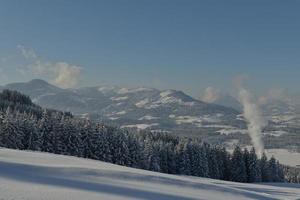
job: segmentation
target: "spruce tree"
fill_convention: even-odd
[[[239,146],[236,146],[233,153],[231,160],[231,181],[240,182],[247,182],[247,178],[245,162],[243,156],[243,154]]]

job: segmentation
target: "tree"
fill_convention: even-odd
[[[236,146],[233,153],[231,160],[231,181],[240,182],[247,182],[247,178],[245,162],[244,161],[243,154],[239,146]]]
[[[246,162],[247,174],[247,182],[253,183],[254,182],[261,182],[262,178],[261,177],[261,170],[259,166],[259,162],[254,148],[252,148],[250,152],[249,154],[248,152],[247,160],[244,162]]]
[[[282,176],[281,167],[274,157],[272,156],[268,162],[267,166],[269,174],[271,175],[269,181],[274,182],[278,182],[282,181],[283,177]]]
[[[270,172],[268,168],[268,161],[267,157],[265,153],[263,153],[262,157],[261,157],[259,165],[260,165],[261,176],[262,182],[269,182],[270,180]]]

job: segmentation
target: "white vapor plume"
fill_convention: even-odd
[[[18,47],[17,47],[26,60],[30,61],[31,64],[28,65],[26,69],[18,69],[18,71],[24,75],[28,74],[32,74],[46,79],[50,79],[50,82],[60,87],[65,88],[69,88],[74,87],[78,85],[81,77],[81,70],[82,68],[78,66],[69,64],[65,62],[53,62],[55,63],[41,61],[37,55],[33,50],[27,50],[24,46],[18,45]]]
[[[60,63],[56,63],[54,68],[53,68],[55,75],[56,73],[56,77],[53,81],[55,84],[65,88],[73,87],[77,85],[78,85],[81,74],[81,68],[77,66],[69,65],[68,63],[62,62],[58,62]]]
[[[252,143],[256,151],[258,156],[261,157],[264,151],[264,147],[262,139],[262,130],[265,125],[266,127],[266,122],[262,116],[261,112],[258,105],[256,103],[250,92],[244,88],[239,84],[238,87],[238,98],[240,102],[243,106],[243,115],[247,122],[248,130]]]
[[[213,87],[208,87],[204,90],[204,94],[201,96],[201,100],[208,103],[213,103],[219,98],[220,92],[219,90]]]

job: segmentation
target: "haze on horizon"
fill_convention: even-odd
[[[0,6],[0,84],[25,81],[35,78],[44,79],[63,88],[102,85],[117,85],[127,87],[137,87],[144,86],[162,89],[175,89],[182,90],[196,97],[205,91],[212,95],[222,91],[230,92],[233,87],[232,80],[237,76],[243,75],[248,77],[247,86],[257,94],[270,93],[283,93],[299,94],[300,56],[300,42],[298,38],[300,31],[300,15],[299,10],[300,2],[296,1],[225,1],[192,1],[188,3],[181,1],[87,1],[40,1],[36,0],[28,1],[0,0]]]

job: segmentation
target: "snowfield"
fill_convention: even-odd
[[[156,123],[151,123],[153,124],[140,124],[126,125],[120,127],[123,128],[137,128],[139,130],[143,130],[149,128],[153,126],[157,126],[160,124]]]
[[[152,200],[216,200],[220,199],[224,200],[228,199],[232,200],[255,199],[263,200],[286,199],[300,199],[300,185],[292,184],[245,184],[221,181],[209,179],[183,176],[170,175],[129,168],[92,160],[78,158],[44,153],[20,151],[4,149],[0,149],[0,199],[7,200],[16,200],[20,199],[25,200],[83,200],[99,199],[108,200],[114,199],[129,200],[137,199]]]
[[[298,166],[300,166],[300,153],[296,152],[293,152],[286,149],[266,149],[265,151],[267,156],[269,157],[273,156],[277,159],[278,159],[280,163],[295,167]]]

